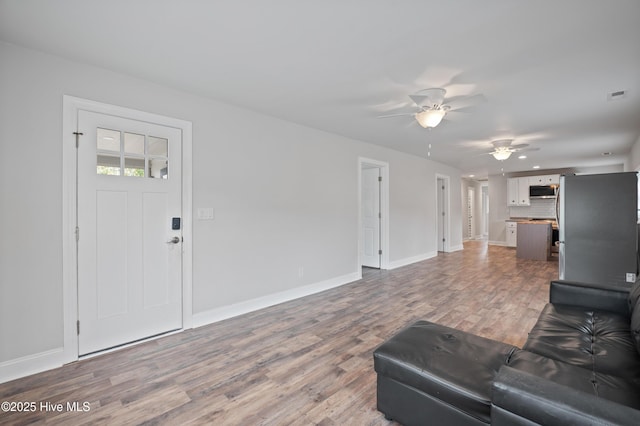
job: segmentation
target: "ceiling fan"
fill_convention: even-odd
[[[539,151],[539,148],[526,148],[530,145],[526,144],[520,144],[512,145],[513,139],[501,139],[499,140],[495,140],[491,142],[494,148],[493,152],[484,153],[492,155],[496,160],[503,161],[509,158],[513,152],[535,151]]]
[[[419,91],[417,93],[408,95],[415,105],[416,111],[390,114],[378,116],[378,118],[386,118],[402,116],[413,116],[420,125],[425,128],[432,128],[437,126],[448,112],[456,110],[472,105],[474,101],[484,99],[484,95],[462,96],[453,97],[445,101],[446,90],[443,88],[432,88]]]

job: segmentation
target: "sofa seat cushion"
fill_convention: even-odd
[[[531,331],[523,349],[560,361],[604,374],[622,376],[635,380],[640,379],[640,359],[630,332],[629,317],[608,312],[588,310],[577,307],[555,304],[546,304],[536,324]]]
[[[630,323],[630,329],[632,340],[635,345],[636,350],[640,355],[640,299],[638,299],[632,311]]]
[[[374,368],[377,373],[414,388],[458,409],[468,415],[486,423],[490,422],[490,393],[493,380],[500,368],[517,348],[513,346],[426,321],[419,321],[401,331],[377,348],[374,354]]]
[[[631,315],[633,312],[640,299],[640,278],[631,286],[628,297],[628,302],[629,314]]]
[[[508,366],[567,387],[634,408],[640,410],[640,380],[605,374],[562,362],[527,351],[521,350],[514,353],[507,362]]]

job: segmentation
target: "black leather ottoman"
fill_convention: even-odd
[[[405,425],[449,424],[462,425],[481,425],[490,423],[491,393],[492,382],[498,371],[519,348],[426,321],[419,321],[399,332],[374,351],[374,367],[377,374],[377,407],[385,416]]]

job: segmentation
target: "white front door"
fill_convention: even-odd
[[[362,182],[362,234],[363,238],[361,262],[362,266],[380,268],[381,266],[380,242],[381,220],[380,195],[380,180],[381,172],[379,168],[365,168],[361,170]]]
[[[82,133],[78,150],[78,287],[79,354],[83,355],[182,328],[182,293],[181,272],[182,266],[181,197],[182,180],[181,163],[181,131],[176,128],[82,110],[78,114],[78,132]]]

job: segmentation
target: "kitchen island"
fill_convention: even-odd
[[[517,226],[517,238],[516,257],[519,258],[537,260],[549,260],[551,257],[552,221],[548,220],[531,220],[529,221],[518,221]]]

